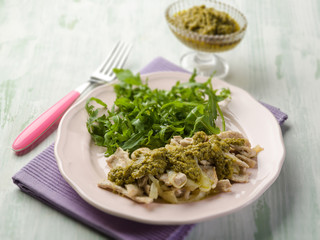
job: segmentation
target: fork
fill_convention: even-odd
[[[107,57],[97,69],[97,70],[93,72],[89,80],[73,90],[42,114],[22,131],[15,140],[12,145],[13,150],[18,153],[29,148],[32,145],[50,129],[63,115],[70,106],[78,99],[81,94],[87,90],[90,86],[99,84],[106,83],[113,81],[116,77],[113,71],[114,68],[122,68],[127,59],[132,46],[131,44],[119,41],[114,47]]]

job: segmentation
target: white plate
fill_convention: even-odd
[[[149,205],[139,204],[119,195],[97,187],[97,183],[105,178],[103,153],[104,149],[94,146],[86,127],[87,114],[84,107],[86,99],[92,96],[102,99],[110,106],[114,103],[115,97],[112,85],[104,85],[96,88],[74,106],[69,109],[62,119],[59,126],[55,148],[55,154],[60,171],[65,180],[72,186],[85,201],[97,208],[107,213],[124,218],[146,223],[159,224],[182,224],[198,222],[232,213],[250,204],[265,192],[276,179],[280,172],[284,160],[285,152],[281,130],[277,121],[271,113],[244,90],[217,79],[213,79],[214,88],[228,87],[232,94],[232,100],[224,110],[228,122],[227,128],[240,131],[246,135],[253,146],[258,144],[263,147],[264,151],[260,152],[258,158],[258,169],[253,169],[250,182],[245,184],[233,184],[232,192],[219,194],[197,202],[177,205],[153,203]],[[160,72],[141,76],[149,78],[149,84],[150,88],[169,89],[178,81],[185,82],[190,78],[189,74],[177,72]],[[208,79],[198,76],[197,80],[202,82]]]

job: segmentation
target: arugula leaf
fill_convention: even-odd
[[[133,73],[129,70],[117,69],[113,69],[114,73],[116,74],[118,79],[123,82],[127,84],[136,85],[141,85],[142,83],[139,74],[137,75],[131,74]]]
[[[209,134],[217,134],[221,130],[215,125],[215,121],[220,115],[224,131],[225,125],[223,114],[218,103],[231,96],[229,89],[212,90],[211,77],[204,83],[196,82],[196,71],[193,72],[188,82],[184,83],[177,82],[170,90],[150,89],[147,81],[143,83],[139,74],[134,75],[130,70],[118,69],[113,69],[120,83],[114,85],[114,89],[116,94],[116,100],[111,108],[99,99],[95,98],[88,99],[85,108],[88,114],[87,127],[95,144],[107,147],[106,155],[109,156],[115,152],[118,147],[120,147],[131,152],[140,147],[147,147],[151,149],[162,147],[168,143],[169,139],[176,135],[184,137],[191,137],[196,131],[203,131]]]

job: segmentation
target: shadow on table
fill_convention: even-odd
[[[282,135],[285,136],[288,131],[290,130],[290,126],[286,124],[285,124],[281,126]]]
[[[295,204],[295,198],[294,194],[296,191],[296,187],[294,183],[294,179],[298,176],[298,169],[292,165],[293,162],[289,160],[293,157],[287,154],[286,156],[280,173],[277,179],[271,187],[264,193],[262,197],[255,202],[253,207],[254,221],[256,229],[254,233],[254,239],[259,240],[271,239],[275,239],[274,233],[280,231],[277,229],[283,228],[283,225],[286,223],[287,219],[291,218],[291,214]],[[291,128],[291,125],[285,124],[281,126],[283,137],[287,135]]]

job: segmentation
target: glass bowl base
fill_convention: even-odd
[[[221,79],[227,76],[227,75],[229,71],[229,66],[227,62],[225,60],[218,56],[212,53],[189,52],[188,52],[181,57],[180,62],[181,66],[192,73],[195,68],[197,70],[197,74],[199,75],[206,76],[211,76],[213,73],[213,77],[219,78]]]

